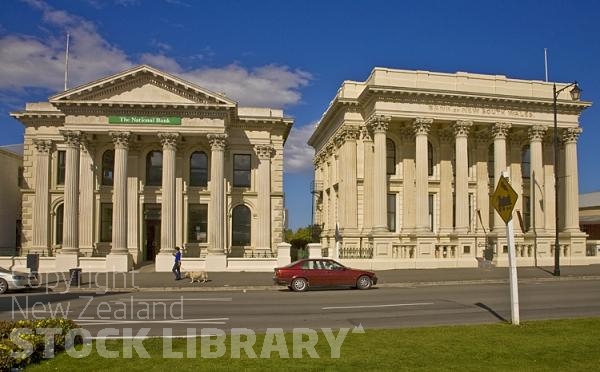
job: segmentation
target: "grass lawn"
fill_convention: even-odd
[[[163,340],[155,338],[144,340],[143,345],[151,358],[140,358],[134,347],[131,358],[123,358],[123,341],[106,341],[106,350],[119,352],[118,357],[111,359],[100,357],[96,342],[87,357],[77,359],[63,353],[38,365],[27,366],[27,371],[163,371],[229,370],[283,370],[380,371],[384,370],[427,371],[587,371],[598,370],[600,363],[600,318],[585,319],[525,322],[518,326],[500,324],[469,326],[453,326],[383,330],[366,330],[364,334],[348,332],[341,346],[339,358],[332,358],[330,346],[324,334],[319,332],[315,350],[319,358],[311,358],[306,350],[302,351],[302,358],[294,358],[293,335],[289,332],[285,337],[289,358],[280,358],[287,353],[276,345],[284,345],[283,341],[273,337],[266,345],[271,345],[270,358],[261,358],[265,334],[257,334],[253,349],[256,358],[249,358],[244,350],[240,351],[241,358],[232,358],[232,351],[239,347],[231,347],[231,336],[227,336],[224,345],[225,355],[218,358],[206,358],[201,355],[204,350],[216,352],[217,346],[206,349],[200,339],[196,339],[196,357],[188,358],[188,340],[176,339],[172,341],[172,352],[182,352],[183,357],[172,359],[163,357]],[[303,341],[307,342],[309,338],[305,336]],[[340,336],[336,330],[333,335]]]

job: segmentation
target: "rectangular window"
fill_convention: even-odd
[[[388,229],[391,233],[396,231],[396,194],[388,194],[387,197],[387,221]]]
[[[18,176],[17,174],[18,180],[18,187],[23,188],[25,184],[24,173],[24,167],[20,166],[18,168]]]
[[[529,196],[523,196],[523,216],[524,228],[526,232],[530,230],[531,226],[531,206],[530,202],[531,200]]]
[[[61,150],[62,151],[58,151],[57,156],[57,185],[64,185],[65,181],[66,156],[66,152]]]
[[[250,177],[251,173],[251,154],[234,154],[233,175],[233,187],[251,187]]]
[[[429,229],[430,231],[434,231],[434,194],[429,194],[428,198],[429,212]]]
[[[188,242],[193,243],[203,243],[207,242],[207,233],[208,211],[208,204],[189,204],[188,209]]]
[[[112,224],[113,208],[112,203],[101,203],[100,225],[100,242],[112,242]]]

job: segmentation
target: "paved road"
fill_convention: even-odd
[[[123,329],[130,328],[134,337],[141,328],[151,328],[148,332],[143,331],[140,335],[162,336],[167,328],[173,335],[184,336],[190,327],[199,335],[202,329],[215,328],[228,332],[233,328],[247,328],[259,333],[269,328],[282,328],[286,330],[302,327],[317,329],[325,327],[336,329],[344,327],[391,328],[454,324],[490,323],[510,320],[509,288],[507,283],[480,283],[465,285],[417,285],[406,287],[382,287],[367,291],[351,290],[326,290],[295,293],[285,290],[255,291],[129,292],[98,294],[94,292],[64,293],[20,293],[6,294],[0,297],[0,319],[42,318],[49,316],[65,316],[74,320],[96,336],[101,329],[116,328],[110,336],[124,336]],[[531,280],[520,284],[520,320],[600,316],[600,279],[574,279],[561,281]]]

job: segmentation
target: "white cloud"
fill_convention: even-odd
[[[264,106],[276,108],[297,104],[301,101],[300,89],[308,85],[312,79],[312,75],[307,72],[281,65],[273,64],[252,68],[248,68],[235,63],[220,67],[198,67],[184,70],[178,61],[163,54],[169,45],[154,39],[153,44],[163,51],[156,53],[143,53],[135,63],[124,51],[113,45],[102,37],[95,24],[85,19],[62,10],[57,10],[41,0],[25,0],[31,7],[42,12],[42,18],[46,27],[50,27],[43,36],[37,36],[10,34],[0,39],[0,89],[44,88],[54,92],[62,90],[64,85],[64,67],[66,40],[66,33],[70,33],[69,56],[69,87],[73,87],[129,68],[139,63],[145,63],[179,76],[206,88],[218,92],[223,92],[244,106]],[[131,4],[133,1],[124,1],[123,4]]]
[[[287,173],[299,173],[311,171],[313,168],[313,163],[314,149],[306,143],[312,134],[315,128],[315,123],[299,127],[293,126],[285,145],[284,152],[285,156],[284,163],[284,168]]]

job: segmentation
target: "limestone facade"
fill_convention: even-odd
[[[227,269],[229,259],[262,257],[275,259],[278,245],[283,239],[284,208],[283,191],[283,147],[293,123],[280,109],[240,107],[233,100],[148,66],[143,65],[51,96],[48,102],[27,103],[25,110],[10,114],[25,125],[22,254],[33,252],[54,258],[56,271],[79,266],[82,260],[93,258],[105,262],[106,270],[126,271],[136,264],[152,260],[159,271],[171,270],[175,246],[181,247],[185,258],[204,262],[200,267],[216,270]]]
[[[553,265],[555,230],[559,228],[561,264],[585,264],[598,261],[598,257],[586,255],[586,237],[578,227],[577,140],[582,131],[578,115],[592,103],[572,99],[566,89],[557,98],[559,153],[559,195],[558,216],[559,226],[555,226],[554,172],[553,85],[547,82],[510,79],[504,76],[475,74],[459,72],[454,74],[375,68],[365,82],[344,81],[308,142],[315,149],[314,168],[314,220],[321,230],[321,243],[334,257],[336,223],[339,227],[341,239],[336,256],[373,268],[432,267],[470,267],[488,259],[501,267],[508,264],[506,225],[490,204],[490,198],[503,172],[507,172],[511,184],[518,196],[513,214],[518,265]],[[557,82],[557,89],[567,86]]]

